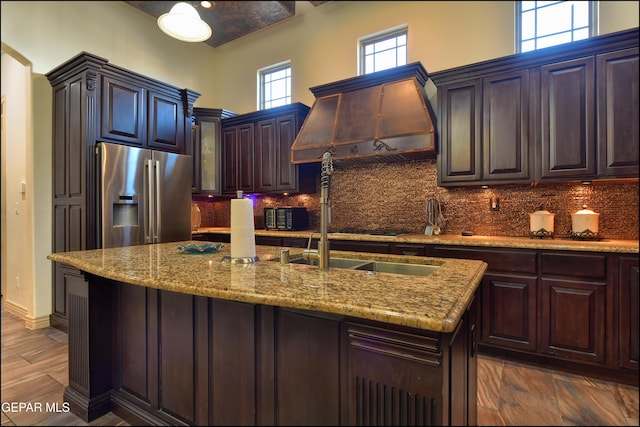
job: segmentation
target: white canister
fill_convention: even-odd
[[[191,209],[191,227],[192,231],[198,231],[201,225],[201,212],[197,204],[193,203],[192,202]]]
[[[553,236],[554,228],[554,220],[555,214],[549,212],[545,210],[541,206],[539,210],[529,214],[530,216],[530,235],[533,237],[549,237]]]
[[[596,213],[588,209],[586,205],[583,205],[583,209],[578,211],[572,215],[572,234],[576,235],[580,235],[589,234],[597,235],[598,229],[599,213]]]

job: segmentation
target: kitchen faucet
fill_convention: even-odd
[[[311,243],[314,232],[310,234],[308,245],[307,249],[303,253],[303,258],[310,260],[318,260],[318,265],[320,270],[327,270],[329,266],[329,256],[328,225],[331,221],[330,202],[329,196],[330,188],[330,180],[333,170],[332,155],[328,150],[322,157],[320,191],[320,237],[317,250],[311,250]]]

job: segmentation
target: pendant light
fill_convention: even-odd
[[[171,8],[170,12],[160,16],[157,21],[161,30],[170,36],[179,40],[190,42],[200,42],[208,39],[212,36],[212,31],[208,24],[202,20],[194,7],[188,3],[184,2],[178,2]]]

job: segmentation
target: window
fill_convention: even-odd
[[[588,38],[594,35],[595,2],[589,1],[517,1],[518,31],[519,39],[517,48],[519,52],[525,52]]]
[[[360,55],[359,74],[361,75],[383,70],[407,64],[407,26],[400,27],[360,39],[359,45],[360,49]]]
[[[259,71],[259,102],[258,109],[260,110],[290,104],[291,102],[291,67],[289,61],[263,69]]]

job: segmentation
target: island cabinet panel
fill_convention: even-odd
[[[340,325],[338,316],[320,315],[279,308],[276,312],[275,325],[275,400],[277,407],[275,425],[341,425],[340,406],[341,399],[340,376]]]
[[[252,396],[256,395],[256,331],[255,326],[256,316],[255,311],[257,306],[232,301],[210,300],[211,329],[210,333],[211,345],[209,349],[210,361],[211,401],[209,402],[211,415],[211,425],[250,425],[255,423],[256,411],[255,402]]]
[[[411,328],[327,313],[217,299],[126,284],[82,273],[69,283],[69,385],[64,392],[73,412],[89,422],[111,410],[134,425],[434,425],[475,425],[477,418],[476,310],[474,297],[454,332],[444,333]]]

